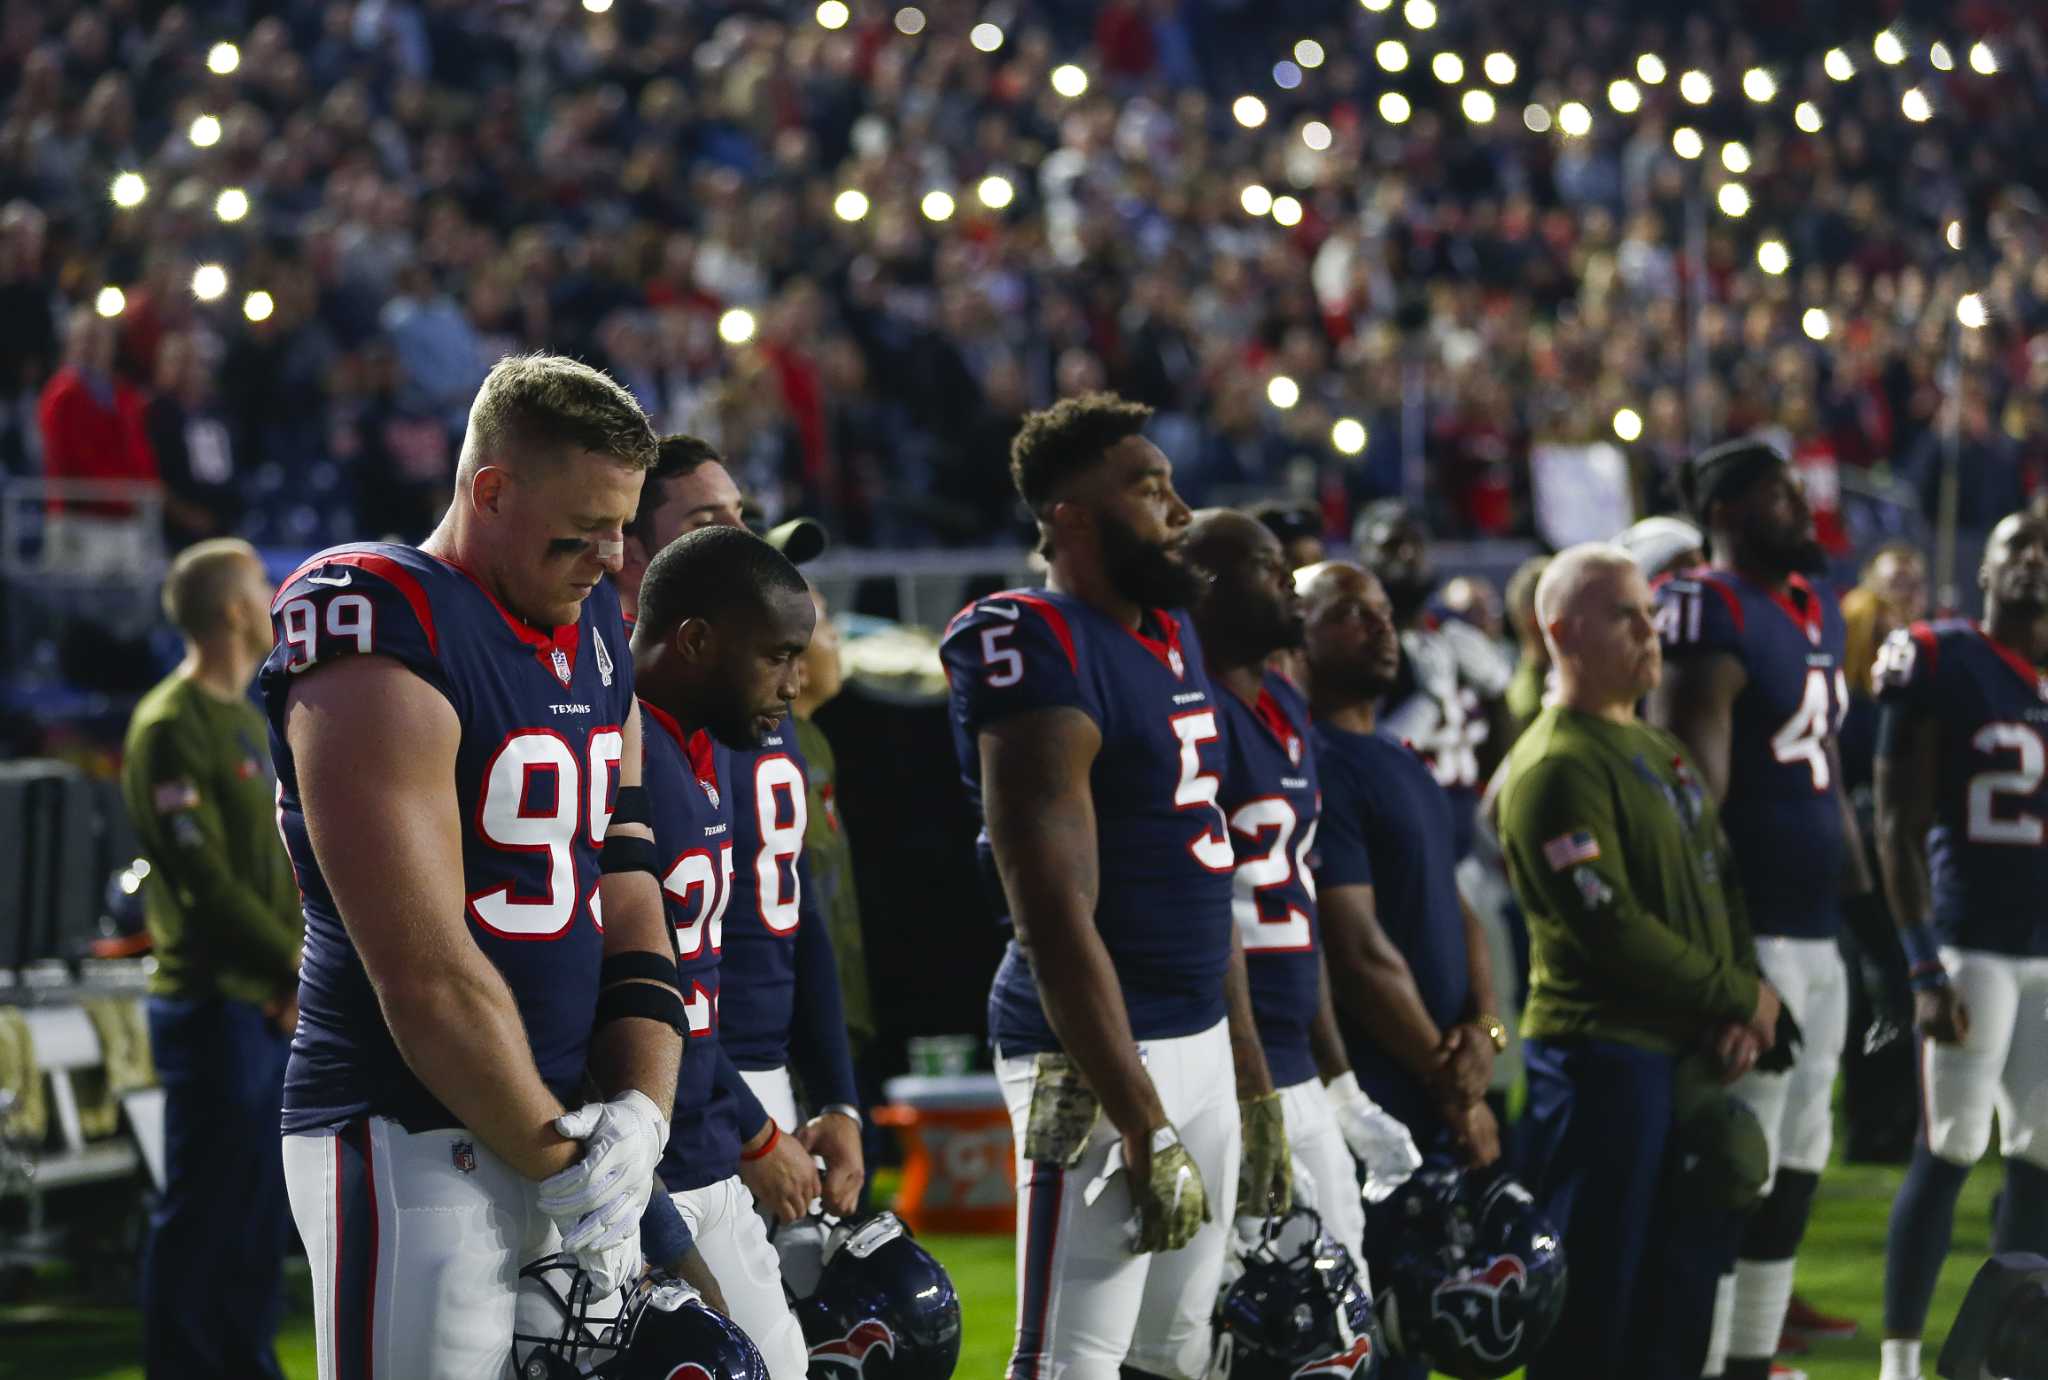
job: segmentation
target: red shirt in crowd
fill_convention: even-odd
[[[117,376],[96,387],[76,366],[65,366],[52,375],[41,394],[36,415],[43,444],[45,474],[52,480],[118,480],[156,483],[159,478],[158,464],[144,425],[144,399],[138,390]],[[134,511],[129,503],[66,501],[51,501],[50,511],[69,511],[107,516],[126,516]]]

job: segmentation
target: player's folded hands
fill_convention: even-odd
[[[582,1142],[585,1150],[576,1163],[541,1182],[537,1203],[561,1230],[563,1248],[575,1255],[600,1289],[614,1289],[633,1277],[639,1266],[638,1230],[668,1133],[667,1122],[654,1102],[636,1089],[605,1102],[587,1104],[556,1119],[558,1133]]]
[[[1242,1135],[1238,1212],[1264,1216],[1283,1216],[1292,1208],[1292,1158],[1287,1138],[1282,1103],[1278,1093],[1270,1093],[1239,1101]]]

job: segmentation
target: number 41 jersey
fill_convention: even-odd
[[[1738,658],[1748,678],[1734,704],[1727,796],[1721,815],[1755,934],[1806,939],[1833,939],[1840,925],[1839,889],[1845,858],[1845,833],[1829,750],[1847,710],[1848,696],[1843,667],[1846,632],[1837,601],[1794,574],[1787,595],[1773,594],[1729,570],[1700,568],[1665,580],[1657,586],[1656,622],[1665,657],[1672,661],[1720,653]]]
[[[461,727],[453,780],[462,826],[462,853],[444,864],[461,871],[467,932],[502,975],[514,996],[538,1072],[558,1096],[571,1097],[581,1076],[596,1001],[602,944],[597,855],[615,803],[624,727],[632,704],[632,669],[615,590],[601,581],[574,623],[543,631],[518,620],[462,569],[412,547],[378,543],[335,548],[316,555],[286,580],[271,606],[278,641],[258,678],[270,722],[279,789],[279,825],[303,892],[306,921],[298,1025],[285,1081],[283,1128],[287,1134],[338,1126],[361,1115],[386,1115],[413,1131],[458,1125],[401,1058],[309,839],[285,725],[288,691],[303,677],[344,656],[377,655],[394,659],[449,699]]]
[[[1148,610],[1136,631],[1070,596],[1045,589],[990,595],[957,614],[942,640],[956,749],[969,796],[981,806],[980,731],[1015,715],[1057,707],[1078,709],[1098,725],[1102,743],[1091,770],[1099,880],[1095,923],[1114,965],[1135,1036],[1141,1040],[1179,1037],[1205,1031],[1224,1019],[1223,977],[1231,946],[1233,849],[1218,799],[1225,729],[1193,629],[1172,612]],[[1013,940],[997,974],[990,1002],[990,1038],[1009,1056],[1058,1048],[1042,1009],[1028,959]],[[985,828],[977,846],[992,896],[1002,897]]]
[[[2016,957],[2048,957],[2048,920],[2042,919],[2042,899],[2048,892],[2048,762],[2048,676],[1972,622],[1958,619],[1916,624],[1891,634],[1877,661],[1876,685],[1884,711],[1931,715],[1938,727],[1935,822],[1927,841],[1936,930],[1946,945]]]

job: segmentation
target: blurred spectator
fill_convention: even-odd
[[[1874,632],[1870,645],[1873,655],[1891,628],[1919,621],[1928,616],[1929,592],[1927,561],[1920,549],[1907,542],[1893,541],[1880,546],[1865,560],[1857,586],[1883,601],[1889,616],[1879,631]],[[1859,662],[1852,656],[1846,664],[1854,681]],[[1868,682],[1870,667],[1864,663],[1860,668],[1864,681]]]
[[[46,477],[59,483],[80,481],[152,486],[158,481],[157,461],[144,424],[142,394],[114,371],[118,327],[88,306],[72,310],[65,346],[65,364],[48,381],[39,400],[37,414]],[[46,522],[46,559],[53,568],[90,577],[141,570],[152,547],[131,500],[107,494],[75,495],[60,491],[51,501]]]
[[[18,199],[0,207],[0,471],[24,471],[32,457],[34,402],[50,372],[57,366],[59,353],[52,293],[44,268],[47,221],[42,211]]]
[[[164,531],[173,551],[205,538],[223,535],[235,529],[244,509],[236,468],[232,436],[216,406],[208,341],[196,331],[166,337],[158,353],[157,392],[145,408],[145,425],[164,487]]]

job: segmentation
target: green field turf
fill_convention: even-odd
[[[1823,1310],[1851,1315],[1864,1323],[1863,1335],[1851,1340],[1821,1343],[1813,1355],[1798,1362],[1813,1380],[1876,1380],[1885,1223],[1902,1173],[1897,1168],[1835,1167],[1824,1180],[1798,1275],[1801,1291]],[[0,1307],[0,1377],[45,1380],[139,1380],[139,1321],[132,1310],[75,1305],[58,1298]],[[936,1237],[926,1242],[950,1269],[965,1303],[964,1341],[959,1380],[996,1380],[1007,1357],[1012,1320],[1012,1244],[1008,1238]],[[1943,1274],[1932,1317],[1927,1358],[1931,1367],[1947,1320],[1952,1316],[1971,1277],[1988,1252],[1988,1205],[2000,1174],[1993,1161],[1973,1174],[1959,1207],[1954,1253]],[[280,1346],[286,1370],[296,1380],[314,1377],[310,1319],[301,1305],[288,1320]]]

